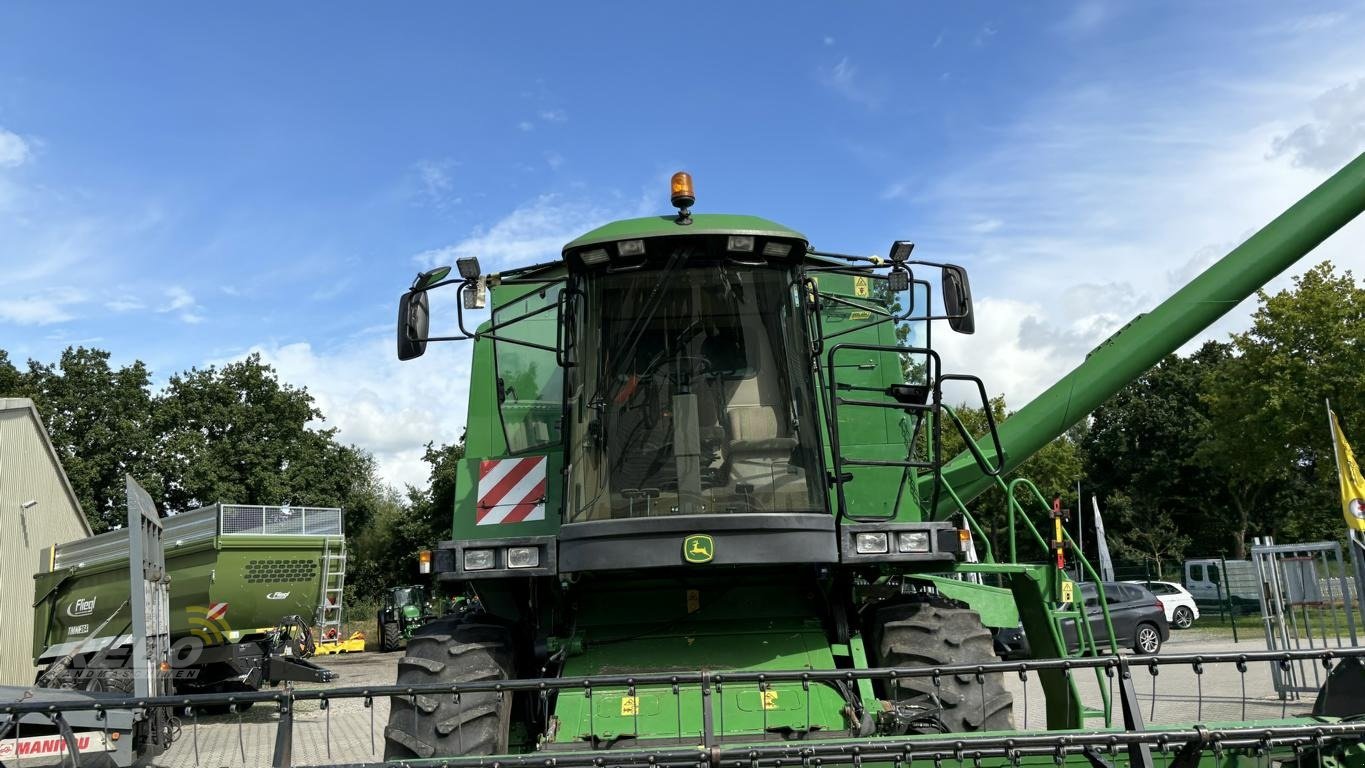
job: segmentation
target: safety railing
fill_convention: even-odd
[[[1030,491],[1043,509],[1048,510],[1047,502],[1034,484],[1026,478],[1017,478],[1007,483],[998,474],[992,476],[997,487],[1005,493],[1008,516],[1008,530],[1010,562],[1018,562],[1017,529],[1016,520],[1022,520],[1036,543],[1047,553],[1052,548],[1025,511],[1016,494],[1021,487]],[[1095,587],[1111,653],[1118,654],[1116,637],[1103,586],[1098,574],[1079,548],[1075,547],[1069,533],[1062,527],[1062,535],[1072,548],[1074,558],[1091,577]],[[1078,608],[1073,601],[1075,630],[1079,649],[1098,656],[1099,646],[1089,620],[1088,612],[1082,599]],[[981,454],[980,448],[954,409],[945,407],[944,410],[953,421],[974,457]],[[1102,711],[1106,725],[1112,725],[1113,717],[1111,694],[1106,680],[1099,678],[1097,673],[1097,681],[1102,697]],[[966,506],[952,489],[944,484],[960,512],[971,526],[974,522]],[[1060,637],[1065,645],[1065,635],[1056,611],[1052,611]],[[996,457],[1002,456],[997,447]]]
[[[647,741],[624,739],[582,742],[520,755],[440,758],[439,764],[454,766],[536,766],[543,768],[620,765],[734,766],[855,765],[871,760],[898,762],[1000,758],[1015,765],[1021,756],[1050,755],[1062,762],[1069,756],[1081,756],[1094,766],[1093,757],[1123,753],[1133,768],[1153,768],[1152,748],[1169,754],[1168,768],[1192,767],[1205,750],[1245,750],[1245,756],[1268,760],[1274,751],[1282,762],[1300,751],[1360,744],[1365,737],[1365,719],[1288,719],[1287,704],[1281,703],[1280,721],[1210,725],[1203,724],[1203,677],[1213,666],[1231,665],[1242,678],[1242,720],[1247,720],[1246,673],[1252,663],[1288,664],[1314,659],[1330,673],[1334,664],[1351,657],[1365,658],[1365,647],[1328,650],[1185,654],[1135,658],[1116,656],[904,668],[623,674],[583,677],[495,680],[450,684],[360,686],[319,689],[150,697],[104,697],[94,702],[64,697],[48,701],[39,696],[0,704],[0,711],[14,726],[22,715],[40,715],[55,719],[67,712],[167,708],[191,712],[209,706],[273,703],[277,709],[271,766],[294,766],[294,711],[299,702],[315,702],[325,717],[326,760],[332,761],[331,703],[360,698],[369,711],[371,755],[379,748],[374,712],[376,699],[444,695],[587,695],[605,691],[639,693],[647,690],[695,702],[702,710],[700,731],[679,731],[678,738]],[[723,709],[724,696],[765,694],[782,686],[809,691],[814,686],[851,686],[861,681],[881,681],[893,689],[897,680],[928,677],[935,682],[954,677],[972,679],[983,686],[990,675],[1016,675],[1025,691],[1019,731],[978,734],[880,735],[808,731],[727,732],[711,713]],[[1112,679],[1121,691],[1122,730],[1037,731],[1027,728],[1029,677],[1049,672],[1069,673],[1090,668]],[[1200,699],[1194,725],[1148,727],[1136,678],[1145,670],[1151,682],[1151,717],[1155,719],[1159,671],[1177,666],[1193,670]],[[191,721],[175,723],[181,737],[193,740],[195,763],[201,764],[198,715],[190,714]],[[264,756],[248,754],[239,730],[241,764],[267,764]]]

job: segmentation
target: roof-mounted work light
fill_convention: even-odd
[[[456,259],[457,269],[462,278],[469,280],[477,279],[481,274],[481,267],[477,257],[464,257]]]
[[[894,242],[890,250],[889,259],[894,263],[900,264],[905,262],[909,259],[914,247],[914,243],[910,241],[900,240]]]

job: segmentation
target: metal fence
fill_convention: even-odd
[[[221,504],[221,535],[303,535],[342,536],[342,511],[336,508],[264,506]]]
[[[1255,539],[1251,554],[1261,586],[1260,599],[1267,648],[1271,650],[1294,650],[1343,647],[1356,645],[1355,611],[1348,602],[1341,611],[1339,599],[1330,596],[1349,594],[1348,569],[1338,542],[1275,544],[1272,538]],[[1283,698],[1298,698],[1299,694],[1316,692],[1323,685],[1323,676],[1317,665],[1296,662],[1288,665],[1271,667],[1271,674],[1277,693]]]
[[[1246,720],[1245,676],[1251,665],[1265,663],[1282,668],[1305,661],[1327,669],[1349,657],[1365,658],[1365,649],[1191,654],[1144,657],[1112,656],[930,667],[749,672],[690,672],[482,681],[456,684],[398,685],[121,699],[104,698],[96,707],[87,702],[27,700],[0,704],[0,713],[14,717],[32,712],[55,718],[60,712],[167,707],[190,712],[212,704],[273,703],[278,710],[271,766],[293,766],[294,710],[298,702],[313,702],[326,714],[327,764],[331,764],[331,702],[361,698],[370,712],[371,752],[383,741],[372,713],[378,697],[412,699],[426,695],[587,695],[609,691],[631,695],[647,687],[701,707],[701,732],[686,732],[658,747],[584,743],[568,750],[497,756],[443,757],[438,763],[453,767],[597,768],[607,766],[634,766],[654,768],[792,768],[796,766],[859,765],[870,760],[908,766],[915,760],[968,765],[990,758],[1017,767],[1022,757],[1047,756],[1060,766],[1074,756],[1089,766],[1118,765],[1121,753],[1130,767],[1195,766],[1206,751],[1219,759],[1240,758],[1227,764],[1289,762],[1308,766],[1365,740],[1365,720],[1286,720],[1205,727],[1202,678],[1210,667],[1230,664],[1243,679],[1242,720]],[[1008,733],[851,737],[834,734],[792,739],[780,733],[730,734],[710,715],[724,696],[763,696],[776,685],[847,686],[863,679],[893,683],[902,678],[973,679],[983,686],[988,675],[1017,675],[1025,686],[1038,685],[1049,675],[1068,675],[1080,669],[1097,669],[1115,681],[1116,698],[1111,727],[1055,732],[1026,729]],[[1161,670],[1181,666],[1194,670],[1200,707],[1193,725],[1151,727]],[[193,714],[175,724],[181,738],[194,740],[195,760],[199,762],[198,721]],[[261,756],[248,756],[242,745],[242,764],[262,764]],[[1143,700],[1150,684],[1150,715]]]

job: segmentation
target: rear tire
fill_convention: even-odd
[[[1175,628],[1182,629],[1187,629],[1193,624],[1194,618],[1192,610],[1185,606],[1178,606],[1173,612],[1172,623]]]
[[[877,612],[872,628],[872,639],[877,665],[887,667],[926,667],[997,662],[991,632],[984,627],[976,611],[941,603],[922,603],[889,606]],[[887,698],[916,707],[924,713],[922,725],[911,725],[910,733],[966,732],[1012,730],[1012,696],[1004,687],[1002,674],[985,675],[983,683],[978,683],[973,674],[943,676],[936,687],[932,677],[899,678],[894,689],[883,691]]]
[[[397,622],[384,622],[381,627],[381,632],[380,651],[385,652],[393,651],[399,649],[401,641],[401,632]]]
[[[1135,631],[1133,650],[1139,655],[1154,655],[1159,653],[1162,643],[1160,631],[1156,626],[1150,623],[1139,623]]]
[[[391,697],[389,722],[385,730],[385,760],[500,754],[507,752],[513,695],[489,692],[455,695],[416,695]],[[458,619],[435,621],[423,627],[408,641],[406,654],[398,663],[397,685],[471,682],[513,678],[513,654],[511,632],[503,626]]]

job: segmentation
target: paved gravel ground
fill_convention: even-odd
[[[1282,702],[1274,693],[1267,663],[1252,665],[1243,677],[1232,665],[1207,665],[1201,677],[1187,667],[1164,667],[1155,679],[1143,668],[1136,670],[1137,688],[1147,722],[1152,724],[1271,718],[1305,713],[1311,705],[1311,694],[1303,701]],[[360,699],[335,701],[327,712],[314,703],[301,703],[294,716],[294,761],[300,765],[380,761],[383,749],[383,728],[388,716],[388,700],[379,698],[368,709]],[[273,707],[259,705],[239,718],[233,715],[199,718],[197,728],[192,720],[184,719],[180,740],[151,764],[168,768],[215,768],[219,766],[268,766],[271,760],[277,716]],[[400,652],[384,654],[370,653],[324,658],[318,661],[341,675],[333,686],[392,683]],[[1177,632],[1162,653],[1189,653],[1263,650],[1263,640],[1245,638],[1235,646],[1229,636],[1195,630]],[[1037,729],[1045,725],[1042,691],[1035,676],[1024,683],[1012,678],[1006,682],[1015,696],[1015,727]],[[1101,701],[1092,672],[1076,675],[1086,705],[1098,707]],[[1243,682],[1246,696],[1243,715]]]

